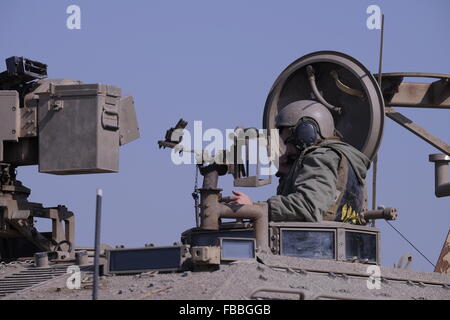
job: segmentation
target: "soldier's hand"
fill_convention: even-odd
[[[231,202],[237,204],[244,205],[249,204],[253,204],[253,202],[249,196],[244,193],[237,191],[233,190],[232,193],[236,196],[231,196],[230,199]]]

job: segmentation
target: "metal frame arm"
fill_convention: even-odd
[[[418,125],[395,109],[391,107],[386,107],[385,112],[386,116],[402,126],[417,136],[433,146],[445,154],[450,155],[450,147],[447,143],[436,137],[422,127]]]

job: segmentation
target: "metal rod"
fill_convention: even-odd
[[[384,14],[382,14],[381,29],[380,43],[379,62],[378,79],[378,83],[381,90],[382,72],[382,65],[383,53],[384,35]]]
[[[384,32],[384,14],[382,14],[381,28],[380,45],[379,59],[378,78],[378,84],[381,91],[382,85],[382,68],[383,54]],[[378,159],[378,155],[376,155],[373,161],[373,168],[372,191],[372,210],[376,210],[377,186],[377,173]],[[375,226],[375,220],[372,220],[371,226]]]
[[[250,175],[249,166],[250,151],[249,144],[249,138],[247,135],[245,138],[245,142],[246,164],[246,174],[249,178]]]
[[[376,155],[373,161],[373,168],[372,189],[372,210],[376,210],[376,206],[377,186],[377,169],[378,155]]]
[[[260,146],[259,133],[260,132],[256,131],[257,133],[256,146],[257,150],[256,155],[256,180],[259,181],[260,179],[261,170],[260,169]]]
[[[331,111],[333,111],[339,113],[341,112],[341,108],[332,105],[325,100],[319,91],[319,90],[316,83],[314,71],[313,67],[309,64],[306,68],[306,70],[310,86],[312,90],[314,95],[319,102],[325,106]]]
[[[195,215],[196,227],[198,228],[200,225],[200,221],[199,202],[199,198],[198,181],[198,177],[199,169],[198,165],[196,165],[195,180],[194,187],[194,191],[192,194],[192,195],[194,199]]]
[[[103,194],[102,189],[97,189],[96,205],[96,209],[95,232],[95,245],[94,268],[93,291],[92,299],[97,301],[98,295],[99,273],[99,267],[100,245],[101,218],[102,198]]]
[[[372,190],[372,210],[376,210],[377,209],[376,205],[377,197],[377,168],[378,158],[378,154],[376,154],[373,163],[373,167]],[[372,219],[370,223],[371,226],[374,227],[376,226],[376,220],[374,219]]]

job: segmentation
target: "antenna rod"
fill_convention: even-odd
[[[384,14],[382,14],[381,25],[380,49],[379,56],[378,82],[380,88],[381,90],[382,76],[382,65],[383,53],[384,31]],[[372,190],[372,210],[376,209],[377,184],[377,173],[378,155],[376,155],[373,161],[373,169]],[[372,226],[376,225],[374,220],[372,220],[372,221]]]
[[[100,244],[100,233],[101,217],[102,199],[103,193],[102,189],[97,190],[96,204],[96,208],[95,231],[95,246],[94,265],[94,269],[93,290],[92,299],[97,301],[98,295],[99,273],[99,266]]]
[[[384,33],[384,14],[382,14],[381,27],[380,47],[379,58],[379,62],[378,79],[378,83],[381,89],[382,71],[382,67],[383,51]]]

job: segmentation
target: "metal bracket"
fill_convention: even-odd
[[[393,106],[419,108],[431,108],[450,109],[450,75],[444,74],[409,72],[402,73],[386,73],[382,74],[382,90],[385,101],[385,115],[439,150],[450,156],[450,147],[448,144],[436,137],[420,126],[394,109]],[[440,80],[431,83],[403,82],[404,77],[436,78]]]
[[[332,70],[330,73],[331,77],[332,76],[335,81],[336,86],[343,92],[350,95],[360,97],[358,98],[364,99],[365,97],[364,93],[359,90],[355,89],[352,88],[346,85],[341,81],[340,80],[338,74],[335,70]]]
[[[409,72],[405,72],[403,73],[382,73],[382,89],[384,98],[386,102],[386,106],[410,107],[417,108],[429,108],[450,109],[450,75],[444,74]],[[434,78],[440,79],[431,83],[407,82],[403,82],[404,77],[413,78]]]

